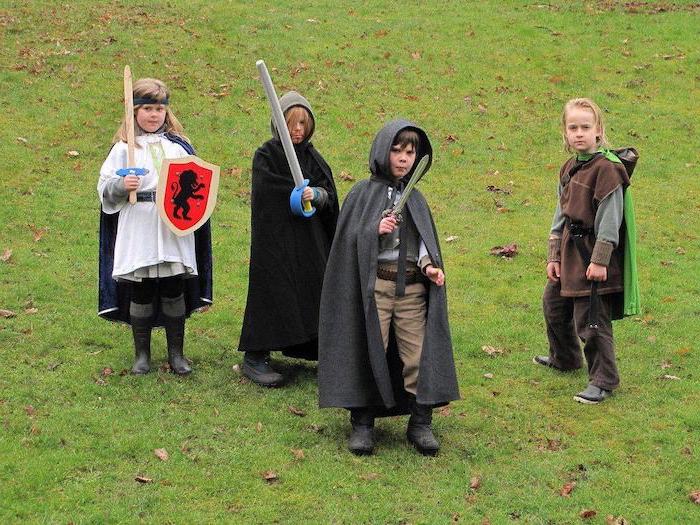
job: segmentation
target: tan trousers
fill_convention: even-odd
[[[422,283],[406,285],[404,297],[395,297],[395,282],[377,278],[374,292],[385,352],[388,346],[390,327],[393,327],[397,343],[399,355],[403,365],[404,388],[408,393],[416,394],[420,361],[425,330],[426,318],[426,286]]]

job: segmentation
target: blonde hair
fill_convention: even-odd
[[[169,90],[163,82],[157,79],[151,78],[143,78],[136,81],[133,85],[133,95],[134,99],[145,98],[152,99],[161,103],[169,98],[170,94]],[[181,137],[188,142],[190,141],[184,134],[183,127],[171,110],[169,105],[165,105],[166,111],[166,115],[164,123],[164,131]],[[124,116],[120,126],[115,133],[113,138],[113,142],[127,142],[126,121],[126,116]],[[136,135],[139,135],[140,128],[135,120],[136,111],[144,105],[135,105],[133,118]]]
[[[568,111],[576,107],[586,109],[593,113],[595,122],[598,132],[596,137],[597,147],[607,147],[609,146],[605,132],[605,128],[602,111],[597,104],[588,98],[575,98],[568,101],[565,105],[562,114],[561,122],[562,126],[562,137],[564,150],[570,153],[573,151],[566,138],[566,119]]]
[[[304,119],[304,141],[308,138],[313,130],[314,126],[313,116],[302,106],[293,106],[285,112],[285,119],[288,129],[292,125]]]

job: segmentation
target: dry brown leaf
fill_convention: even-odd
[[[102,377],[106,377],[112,375],[113,373],[113,369],[109,367],[106,367],[101,370],[101,375]]]
[[[518,254],[518,248],[516,243],[512,243],[504,246],[496,246],[491,249],[489,253],[492,255],[507,258],[511,258]]]
[[[576,485],[576,481],[571,481],[564,484],[560,491],[560,496],[567,497],[569,497],[571,493],[574,489]]]
[[[157,448],[159,449],[154,449],[154,455],[159,459],[162,461],[168,461],[169,457],[169,455],[166,449],[162,448]]]
[[[305,457],[304,453],[302,449],[296,449],[292,448],[291,451],[296,460],[301,460],[305,458]]]
[[[25,411],[28,416],[32,417],[35,415],[36,411],[36,409],[32,406],[34,405],[29,405],[25,406]]]
[[[0,261],[4,262],[8,262],[10,259],[12,255],[13,251],[10,249],[5,249],[0,257]]]
[[[38,228],[34,225],[29,223],[29,227],[32,232],[34,237],[34,241],[37,242],[42,238],[47,231],[47,228]]]
[[[239,364],[236,364],[232,366],[232,371],[236,373],[240,373],[240,370],[241,368]]]
[[[680,380],[680,377],[673,375],[664,375],[660,378],[662,379],[669,380]]]
[[[243,171],[243,169],[239,167],[232,167],[225,171],[225,174],[239,179]]]
[[[289,406],[288,407],[288,411],[293,414],[300,417],[304,417],[306,414],[304,411],[298,408],[291,405]]]
[[[30,307],[32,308],[27,308],[25,309],[25,313],[31,315],[38,313],[38,309],[35,307]]]
[[[586,510],[581,511],[579,515],[582,519],[588,519],[594,517],[598,513],[594,510],[590,509],[586,509]]]
[[[275,483],[279,481],[279,477],[277,473],[271,470],[267,471],[262,474],[263,479],[269,484],[271,484]]]
[[[623,517],[621,516],[617,517],[611,516],[613,515],[610,515],[606,516],[606,525],[630,525],[630,522]]]
[[[17,137],[16,140],[21,143],[26,144],[28,144],[28,139],[27,139],[24,137]]]
[[[411,57],[415,60],[419,60],[421,57],[421,53],[418,51],[416,51],[411,53]]]
[[[493,356],[496,355],[504,354],[505,353],[504,349],[495,347],[488,345],[486,345],[482,346],[482,351],[483,351],[489,355]]]
[[[262,431],[263,427],[262,423],[261,422],[257,422],[256,427],[256,432],[260,433]]]
[[[71,157],[77,157],[80,155],[78,151],[74,150],[71,150],[67,152],[67,155]]]
[[[152,483],[153,481],[153,479],[151,478],[139,475],[134,478],[137,482],[145,484],[148,483]]]
[[[345,181],[351,181],[355,180],[353,176],[348,172],[343,170],[340,174],[340,178]]]
[[[451,415],[451,410],[449,405],[446,405],[438,409],[438,413],[442,416],[443,416],[447,417]]]
[[[486,373],[482,376],[487,379],[492,379],[494,378],[494,374],[492,373]]]
[[[459,239],[459,237],[455,235],[451,235],[446,238],[445,237],[445,242],[450,243],[450,242],[454,242],[455,240]]]
[[[690,493],[689,496],[690,501],[697,505],[700,505],[700,490],[697,490]]]
[[[488,111],[487,106],[488,105],[482,104],[480,103],[478,106],[478,111],[483,114],[484,114]]]
[[[482,481],[480,476],[475,476],[471,478],[470,483],[470,489],[474,490],[478,490],[481,486]]]
[[[11,318],[16,316],[15,312],[9,310],[1,309],[0,310],[0,317],[5,318]]]

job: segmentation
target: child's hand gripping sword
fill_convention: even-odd
[[[309,183],[309,179],[304,179],[293,145],[282,110],[269,74],[265,64],[263,60],[258,60],[256,64],[271,110],[274,123],[281,141],[294,181],[295,187],[290,195],[290,206],[293,214],[305,217],[310,217],[314,214],[316,210],[309,201],[303,202],[302,197],[303,192]]]
[[[382,211],[382,217],[386,217],[391,215],[396,218],[397,226],[402,222],[403,218],[402,213],[409,196],[417,183],[426,171],[429,161],[429,156],[425,155],[421,159],[415,169],[407,184],[403,190],[398,202],[388,209]],[[382,242],[382,249],[395,249],[398,245],[400,241],[398,235],[398,226],[391,234],[387,234],[386,240]]]
[[[124,71],[124,92],[125,114],[125,121],[127,136],[127,167],[117,170],[116,175],[123,177],[129,175],[133,175],[142,176],[148,173],[147,169],[133,167],[135,162],[135,142],[133,96],[132,77],[130,67],[126,65]],[[134,205],[137,201],[137,194],[136,190],[129,191],[129,202]]]

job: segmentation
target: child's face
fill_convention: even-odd
[[[400,144],[392,145],[390,152],[389,161],[391,173],[392,176],[399,179],[405,176],[412,169],[416,156],[416,152],[412,144],[410,143],[402,147]]]
[[[600,128],[596,125],[594,113],[589,108],[575,107],[567,112],[565,120],[565,134],[568,145],[578,153],[594,153],[598,147],[597,138],[600,134]]]
[[[300,144],[305,138],[309,117],[307,111],[302,111],[294,114],[287,124],[291,139],[294,144]]]
[[[162,104],[146,104],[138,108],[136,112],[136,121],[141,128],[148,133],[154,133],[162,127],[165,121],[166,115],[166,107]]]

